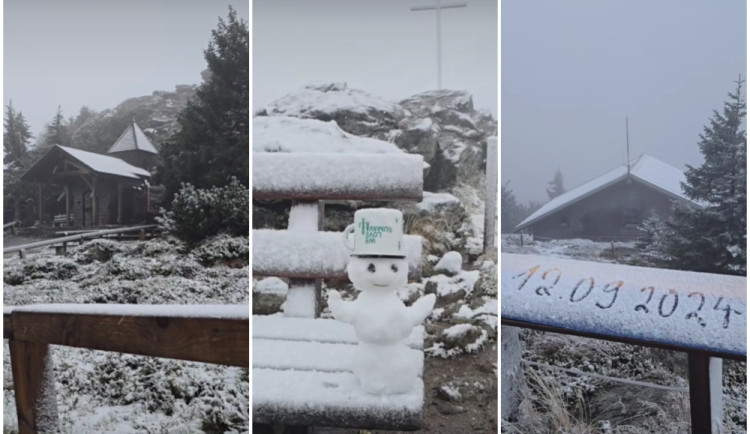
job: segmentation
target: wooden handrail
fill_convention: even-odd
[[[142,230],[153,229],[159,226],[156,225],[144,225],[132,227],[100,230],[78,234],[41,241],[6,248],[2,249],[4,254],[33,249],[61,243],[84,240],[90,238],[96,238],[105,235],[123,233]]]
[[[10,228],[11,228],[19,224],[20,222],[16,220],[15,221],[8,223],[4,224],[3,227],[4,230]]]
[[[52,365],[48,348],[49,344],[226,365],[247,368],[249,364],[249,310],[247,305],[117,305],[85,304],[81,305],[51,304],[10,307],[4,307],[4,337],[9,343],[20,433],[45,432],[57,424],[54,392],[54,379],[50,375]]]
[[[280,153],[254,152],[253,157],[253,199],[292,199],[312,201],[319,200],[366,200],[373,201],[422,200],[424,160],[421,155],[398,153],[377,154],[373,153]]]

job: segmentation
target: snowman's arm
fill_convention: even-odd
[[[328,294],[328,305],[332,315],[336,320],[351,324],[353,320],[353,302],[346,302],[342,300],[339,292],[335,290],[331,290]]]
[[[435,294],[428,294],[418,299],[408,308],[410,320],[414,326],[420,325],[431,313],[436,300]]]

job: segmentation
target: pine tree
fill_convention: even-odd
[[[71,146],[72,142],[71,136],[68,125],[62,113],[62,108],[58,106],[57,112],[51,122],[47,126],[45,134],[46,136],[44,144],[48,146],[56,145],[67,146]]]
[[[552,181],[548,182],[549,188],[545,189],[548,195],[550,200],[551,200],[558,196],[562,194],[566,191],[563,184],[563,177],[559,168],[556,171]]]
[[[179,115],[179,131],[165,143],[161,152],[164,161],[163,182],[167,189],[167,198],[171,197],[183,181],[200,188],[227,185],[232,177],[236,177],[245,186],[249,185],[249,33],[246,21],[238,18],[235,10],[231,7],[226,21],[220,18],[217,29],[212,31],[212,39],[204,53],[209,69],[206,80],[198,89],[195,97]]]
[[[26,156],[28,148],[28,144],[31,138],[31,134],[27,123],[21,112],[16,112],[12,105],[12,100],[6,107],[4,122],[4,162],[6,166],[13,165],[18,165],[22,159]]]
[[[30,160],[28,146],[31,136],[29,127],[22,113],[15,111],[11,101],[6,107],[4,118],[4,192],[4,221],[20,220],[21,214],[21,201],[30,195],[30,186],[21,182],[20,177],[27,167]]]
[[[739,78],[735,92],[729,94],[729,101],[724,103],[723,113],[714,110],[713,117],[700,136],[699,146],[705,162],[698,168],[689,166],[685,174],[686,180],[682,187],[687,196],[703,206],[697,207],[681,204],[674,207],[674,217],[668,224],[674,235],[667,244],[666,251],[672,258],[671,267],[708,272],[746,275],[746,231],[747,227],[746,214],[746,133],[742,126],[746,115],[745,102],[742,96],[742,86],[745,81]]]

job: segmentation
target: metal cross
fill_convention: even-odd
[[[455,3],[441,4],[441,0],[435,0],[435,6],[423,6],[411,7],[411,11],[435,10],[437,23],[437,61],[438,69],[437,67],[438,81],[438,89],[442,89],[441,63],[442,65],[441,56],[441,11],[442,9],[466,7],[467,3]]]

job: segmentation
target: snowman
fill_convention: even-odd
[[[421,324],[431,312],[435,302],[435,294],[430,294],[422,297],[407,308],[395,293],[407,284],[408,266],[403,247],[403,216],[399,210],[377,208],[360,210],[355,213],[355,222],[344,231],[344,243],[353,253],[347,267],[348,276],[355,288],[361,291],[357,299],[351,302],[343,302],[338,291],[329,291],[328,305],[335,319],[353,325],[359,343],[352,362],[353,372],[363,390],[367,393],[381,395],[399,394],[411,391],[418,381],[419,369],[422,364],[421,354],[408,348],[404,342],[415,327]]]

